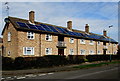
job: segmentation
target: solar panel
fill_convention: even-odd
[[[56,29],[60,32],[58,33],[69,34],[64,30],[66,29],[62,28],[56,27]]]
[[[56,27],[46,25],[54,32],[60,33],[54,28]]]
[[[36,26],[31,24],[26,24],[28,25],[30,29],[37,29],[37,27]]]
[[[17,24],[21,27],[25,28],[29,28],[26,24],[26,23],[17,22]]]
[[[47,31],[53,32],[47,25],[41,24],[40,25]]]
[[[40,30],[46,31],[42,26],[36,25],[35,25],[39,31]]]

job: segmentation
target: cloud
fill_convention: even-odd
[[[75,29],[84,30],[85,23],[90,25],[90,31],[95,33],[102,34],[103,29],[107,29],[109,25],[113,24],[114,26],[113,30],[110,30],[108,31],[112,33],[110,34],[114,39],[118,40],[117,36],[118,34],[116,33],[118,29],[117,30],[118,25],[117,18],[118,17],[117,13],[118,6],[117,8],[117,3],[99,2],[72,2],[68,3],[58,2],[31,2],[33,3],[27,2],[11,2],[10,4],[9,2],[10,9],[9,14],[10,12],[10,16],[18,17],[19,18],[28,19],[28,13],[30,10],[34,10],[35,11],[35,15],[36,21],[48,23],[62,26],[66,27],[66,23],[68,20],[72,20],[73,22],[73,28]],[[5,18],[6,17],[5,12],[4,5],[2,5],[3,11],[3,18]],[[116,37],[114,36],[115,34],[116,36]]]

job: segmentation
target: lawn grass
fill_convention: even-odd
[[[91,64],[83,65],[75,66],[72,68],[77,68],[81,69],[84,68],[97,67],[99,66],[111,64],[120,63],[120,61],[114,61],[112,62],[104,62],[96,64]]]

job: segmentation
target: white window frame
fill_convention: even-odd
[[[10,43],[11,39],[11,32],[8,32],[8,40]]]
[[[74,43],[74,38],[70,38],[70,43]]]
[[[74,55],[74,49],[70,49],[69,52],[70,55]]]
[[[100,54],[101,52],[99,49],[97,53]]]
[[[27,39],[33,40],[35,38],[34,33],[35,32],[27,32]]]
[[[86,51],[83,49],[80,50],[80,55],[85,55]]]
[[[92,40],[90,40],[89,43],[90,45],[94,45],[94,41]],[[92,41],[92,42],[91,43],[91,41]]]
[[[50,34],[46,34],[45,36],[45,40],[48,41],[52,41],[52,35]]]
[[[115,47],[116,45],[117,44],[112,45]]]
[[[80,39],[80,44],[85,44],[85,39]]]
[[[94,54],[94,51],[93,50],[89,50],[89,54],[92,54],[90,55]]]
[[[52,54],[52,48],[45,48],[45,54],[48,55]],[[48,52],[47,53],[47,51],[48,51]]]
[[[34,47],[23,47],[23,55],[30,55],[34,55]],[[28,52],[26,51],[31,50],[31,52],[32,53],[28,54]]]

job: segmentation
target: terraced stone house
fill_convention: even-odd
[[[21,56],[24,57],[38,57],[46,55],[85,55],[104,54],[116,54],[118,47],[117,49],[118,42],[117,42],[113,39],[107,36],[107,31],[105,30],[103,31],[103,35],[99,35],[94,33],[91,33],[89,30],[89,26],[87,23],[85,26],[85,31],[82,31],[73,29],[72,25],[72,21],[68,21],[67,23],[67,27],[65,27],[57,26],[40,22],[35,21],[35,17],[34,16],[35,12],[34,11],[30,11],[29,14],[29,18],[28,20],[19,18],[11,17],[5,18],[5,21],[6,23],[2,32],[3,38],[3,53],[2,55],[6,57],[11,57],[13,58]]]

